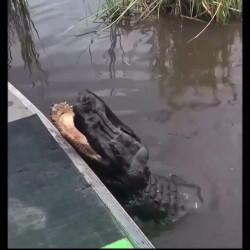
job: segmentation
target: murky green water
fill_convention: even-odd
[[[50,104],[65,101],[72,103],[75,101],[77,92],[87,88],[96,92],[128,126],[132,128],[149,148],[150,155],[149,164],[152,172],[162,175],[174,173],[191,182],[201,186],[205,202],[202,207],[172,230],[159,233],[150,239],[158,247],[240,247],[242,243],[242,36],[241,23],[236,23],[221,27],[211,26],[197,39],[187,44],[185,43],[202,30],[205,24],[188,20],[179,20],[168,18],[157,20],[148,20],[142,23],[125,23],[119,27],[96,33],[98,23],[92,25],[91,20],[77,22],[90,12],[95,12],[100,1],[60,0],[30,0],[27,14],[9,9],[9,81],[13,84],[35,104],[48,117]],[[32,22],[26,17],[30,14]]]

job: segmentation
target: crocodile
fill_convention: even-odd
[[[200,206],[203,201],[201,194],[201,188],[194,184],[189,183],[175,175],[161,176],[151,173],[147,164],[149,156],[148,150],[137,135],[116,116],[101,98],[89,90],[85,90],[83,93],[79,93],[76,103],[71,106],[65,102],[64,103],[54,104],[51,108],[51,120],[65,139],[70,143],[85,160],[87,160],[90,166],[113,194],[131,215],[136,216],[143,221],[151,219],[156,220],[163,220],[172,223],[178,221]]]

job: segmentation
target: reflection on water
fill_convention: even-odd
[[[226,32],[223,43],[214,42],[203,39],[197,39],[190,43],[186,44],[183,36],[180,36],[180,32],[174,32],[181,29],[177,21],[175,26],[166,27],[165,22],[161,21],[154,29],[154,38],[155,55],[153,59],[152,67],[158,82],[159,94],[169,107],[174,110],[179,110],[183,108],[204,108],[213,107],[221,103],[218,96],[218,83],[228,85],[231,89],[233,97],[235,94],[235,90],[233,86],[230,82],[232,49],[236,39],[240,36],[237,30]],[[212,97],[208,102],[204,102],[204,95],[209,92],[205,89],[210,89]]]
[[[159,96],[164,104],[166,109],[166,114],[169,119],[174,112],[185,108],[202,110],[208,108],[217,106],[221,104],[220,90],[224,88],[230,89],[231,95],[231,99],[227,102],[233,105],[237,100],[237,94],[235,86],[231,79],[232,56],[236,41],[241,42],[241,31],[236,25],[222,31],[223,40],[215,37],[215,40],[202,38],[195,39],[192,43],[186,43],[188,37],[182,34],[183,26],[183,22],[162,19],[145,23],[131,23],[131,20],[126,19],[116,27],[112,27],[109,32],[110,48],[104,53],[109,55],[109,59],[103,65],[108,65],[109,79],[122,78],[131,73],[135,80],[138,73],[132,67],[140,66],[142,62],[138,60],[138,48],[146,48],[142,52],[146,55],[143,62],[144,65],[148,64],[149,66],[147,71],[140,72],[139,79],[153,79],[157,81]],[[96,39],[92,39],[89,47],[90,54],[92,64],[92,54],[90,46],[95,46]],[[115,69],[124,64],[123,71]],[[123,48],[129,43],[130,48]],[[131,68],[126,70],[126,65]],[[151,75],[147,74],[151,71]]]
[[[110,43],[111,45],[108,51],[110,58],[109,68],[110,76],[111,79],[115,77],[115,64],[116,58],[114,49],[116,48],[117,37],[116,28],[117,27],[111,27],[110,32]]]
[[[217,106],[221,104],[219,90],[227,86],[230,90],[232,98],[227,103],[232,103],[237,100],[237,95],[235,85],[231,80],[232,54],[236,40],[241,40],[241,34],[239,29],[233,26],[229,29],[223,30],[223,41],[219,42],[220,38],[215,41],[200,38],[196,39],[191,43],[186,44],[186,36],[182,34],[183,24],[182,22],[167,20],[171,24],[167,25],[165,18],[158,21],[152,21],[150,26],[143,27],[146,24],[133,24],[132,27],[129,21],[115,28],[110,29],[110,42],[111,46],[108,51],[110,56],[109,70],[110,74],[110,78],[115,78],[116,53],[120,55],[119,47],[115,51],[117,39],[119,37],[121,46],[121,33],[123,37],[129,37],[130,33],[137,29],[143,34],[147,36],[146,43],[141,37],[133,43],[131,50],[125,51],[120,45],[121,55],[121,62],[124,63],[127,56],[131,62],[134,58],[134,53],[138,46],[145,46],[145,43],[150,44],[151,48],[146,53],[150,54],[149,63],[153,79],[157,80],[159,96],[167,108],[168,118],[175,112],[184,108],[197,109],[204,109]],[[133,41],[133,34],[131,34],[132,39]]]
[[[31,19],[30,14],[28,8],[28,2],[25,0],[9,0],[8,3],[8,67],[11,67],[12,58],[11,49],[12,44],[15,43],[16,35],[21,45],[21,55],[24,62],[24,68],[28,67],[30,77],[34,75],[34,71],[38,71],[38,77],[42,83],[43,82],[42,77],[44,77],[44,81],[47,82],[46,72],[43,70],[39,60],[39,54],[36,49],[34,42],[34,32],[39,40],[39,35],[32,20]],[[33,87],[35,86],[35,79],[32,79]]]

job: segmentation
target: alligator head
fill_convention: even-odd
[[[131,129],[122,123],[101,99],[89,90],[84,91],[86,92],[78,94],[78,100],[73,106],[75,127],[87,138],[88,142],[95,152],[102,157],[102,162],[113,174],[120,178],[121,183],[127,186],[139,188],[140,186],[142,188],[146,186],[150,174],[146,163],[148,159],[148,149],[142,144],[140,140]]]

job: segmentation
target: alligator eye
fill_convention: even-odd
[[[82,102],[81,105],[84,106],[90,102]]]
[[[84,105],[91,103],[90,102],[90,101],[89,97],[84,96],[82,99],[81,104]]]

